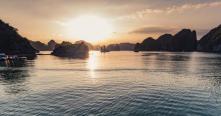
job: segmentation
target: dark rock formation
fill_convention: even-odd
[[[2,52],[11,55],[35,55],[38,51],[31,46],[28,39],[25,38],[18,34],[17,29],[4,22],[1,19],[0,22],[0,52]]]
[[[32,46],[33,47],[38,50],[41,51],[53,51],[55,47],[57,44],[54,40],[50,40],[48,43],[48,44],[43,43],[39,41],[30,41],[30,43]]]
[[[146,39],[141,43],[140,47],[140,51],[158,51],[159,49],[158,43],[157,40],[153,39],[154,38],[150,37]]]
[[[170,34],[165,34],[161,36],[156,40],[150,37],[146,39],[140,44],[136,44],[134,51],[195,51],[197,46],[197,41],[196,32],[188,29],[184,29],[182,30],[173,36]]]
[[[53,55],[61,57],[66,57],[79,58],[83,58],[88,57],[89,53],[89,49],[88,46],[84,43],[83,42],[78,44],[74,44],[67,42],[63,42],[62,44],[58,45],[57,46],[53,51],[52,54]]]
[[[172,51],[173,49],[172,44],[172,40],[175,38],[170,34],[165,34],[161,36],[157,39],[159,50],[164,51]]]
[[[175,35],[173,40],[172,38],[172,43],[173,51],[195,51],[197,46],[197,41],[196,32],[194,31],[189,30],[191,29],[184,29],[182,30],[176,34]]]
[[[51,40],[48,42],[48,46],[50,50],[54,50],[56,45],[58,44],[53,40]]]
[[[198,51],[207,52],[221,52],[221,25],[213,29],[208,33],[204,36],[203,36],[201,40],[199,40],[197,49]]]

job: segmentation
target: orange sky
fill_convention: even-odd
[[[112,33],[107,37],[98,41],[86,40],[95,43],[100,43],[109,42],[113,43],[126,42],[139,42],[150,36],[157,37],[162,34],[167,33],[173,34],[182,29],[183,28],[190,28],[196,30],[199,38],[212,28],[221,24],[221,4],[220,0],[196,0],[192,1],[188,0],[172,0],[168,1],[164,0],[140,0],[136,1],[132,0],[121,0],[123,1],[115,0],[1,0],[0,5],[0,13],[1,19],[19,29],[19,33],[32,40],[38,40],[43,42],[47,42],[51,39],[58,41],[71,41],[73,42],[83,38],[75,37],[76,35],[68,36],[67,26],[62,25],[83,15],[91,15],[100,17],[106,19],[113,27]],[[76,28],[73,24],[73,29]],[[68,28],[71,29],[70,25]]]

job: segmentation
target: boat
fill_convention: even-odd
[[[7,60],[7,55],[4,53],[0,53],[0,61],[3,61]]]
[[[26,57],[20,57],[16,55],[10,55],[9,57],[8,55],[8,60],[26,60],[28,58]]]
[[[16,55],[7,55],[4,53],[0,53],[0,61],[3,61],[10,60],[8,61],[13,60],[25,60],[28,58],[26,57],[20,57]]]
[[[8,60],[13,60],[17,59],[17,56],[15,55],[10,55],[12,56],[8,56]]]
[[[102,48],[101,46],[100,52],[102,53],[111,52],[105,47],[107,46],[103,46]]]

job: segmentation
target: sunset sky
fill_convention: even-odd
[[[196,30],[199,38],[211,29],[221,24],[221,0],[0,0],[0,17],[1,19],[19,29],[19,33],[32,40],[39,40],[43,42],[46,42],[52,39],[59,41],[74,41],[82,39],[95,43],[112,42],[110,43],[129,42],[140,42],[147,37],[151,36],[153,37],[157,37],[162,34],[167,33],[173,34],[182,29],[183,28],[190,28]],[[85,36],[84,33],[90,35],[90,31],[95,32],[89,36]],[[96,22],[94,23],[86,23],[88,20]],[[100,35],[93,35],[94,33]]]

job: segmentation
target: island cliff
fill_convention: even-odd
[[[57,44],[54,40],[50,40],[48,43],[48,44],[43,43],[39,41],[31,41],[30,39],[30,43],[32,46],[33,47],[38,50],[41,51],[53,51],[55,47]]]
[[[89,48],[84,42],[75,44],[73,44],[69,42],[62,42],[62,44],[55,46],[57,47],[53,50],[52,55],[58,56],[60,57],[64,57],[79,58],[83,58],[88,57],[89,53]]]
[[[184,51],[188,52],[191,51],[195,51],[197,47],[197,41],[196,32],[189,29],[184,29],[182,30],[173,36],[174,35],[169,34],[165,34],[161,36],[157,39],[150,37],[146,39],[141,43],[137,43],[135,46],[134,51],[170,51],[179,52]]]
[[[0,22],[0,52],[4,53],[8,55],[35,55],[38,50],[34,49],[30,44],[28,39],[23,37],[19,34],[18,35],[17,29],[4,22],[1,19]]]
[[[204,36],[203,36],[201,40],[199,40],[197,48],[198,51],[205,52],[219,52],[220,54],[221,50],[221,25],[219,25],[219,26],[213,29]]]

